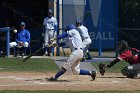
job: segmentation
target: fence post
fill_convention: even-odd
[[[118,28],[118,0],[115,0],[114,5],[115,3],[114,7],[115,5],[115,17],[116,21],[115,24],[116,28]],[[117,31],[115,31],[116,33],[116,44],[115,42],[116,47],[115,47],[117,50],[118,37],[118,29],[114,29]],[[115,54],[116,58],[118,56],[118,52],[116,50],[116,56]]]
[[[10,49],[9,45],[10,41],[10,27],[6,27],[4,28],[0,28],[0,31],[5,32],[6,32],[6,57],[9,57],[10,53]]]
[[[57,35],[59,35],[59,0],[57,0],[56,6],[57,4],[56,8],[57,14],[56,12],[58,24],[57,29]],[[60,49],[61,48],[57,47],[57,56],[61,55],[60,54]],[[58,40],[57,42],[59,42]]]

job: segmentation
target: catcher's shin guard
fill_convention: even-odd
[[[125,76],[129,78],[136,78],[138,74],[138,71],[137,70],[129,69],[130,66],[127,66],[121,70],[121,73]]]

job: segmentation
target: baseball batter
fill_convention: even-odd
[[[71,47],[72,52],[66,61],[64,65],[63,65],[61,70],[59,71],[58,72],[55,76],[49,78],[48,80],[53,81],[55,81],[62,75],[67,71],[67,69],[71,68],[71,69],[73,73],[73,74],[80,75],[90,75],[94,81],[96,76],[96,71],[91,71],[83,70],[79,68],[80,64],[80,61],[83,56],[82,41],[82,40],[78,31],[76,30],[74,25],[68,25],[66,29],[67,32],[66,32],[61,35],[59,35],[55,38],[51,40],[53,41],[57,39],[57,40],[67,37],[69,38],[70,49]]]
[[[88,50],[89,47],[91,43],[92,42],[88,33],[88,29],[84,26],[82,24],[80,20],[77,20],[76,23],[77,29],[79,32],[81,36],[83,44],[82,43],[82,47],[84,50],[83,49],[84,54],[82,60],[85,60],[86,58],[85,59],[85,54],[87,54],[88,58],[87,57],[88,61],[89,59],[93,59],[92,58],[89,51]]]
[[[54,38],[55,34],[56,36],[57,26],[58,24],[56,18],[53,17],[53,10],[50,9],[47,17],[45,19],[44,17],[43,25],[45,28],[45,37],[44,35],[45,46],[47,46],[50,40],[50,39]],[[53,56],[53,47],[49,47],[51,48],[46,48],[45,50],[45,54],[43,55],[48,55]]]
[[[128,77],[129,78],[138,78],[139,76],[138,77],[140,70],[140,50],[136,49],[137,48],[132,48],[128,47],[128,43],[124,40],[123,40],[119,42],[118,45],[118,50],[120,55],[114,60],[107,65],[101,63],[100,65],[99,63],[99,70],[101,75],[104,75],[105,71],[109,68],[110,68],[116,64],[117,63],[122,61],[123,60],[129,63],[131,65],[127,66],[121,70],[121,71],[123,75]]]

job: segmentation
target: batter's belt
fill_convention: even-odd
[[[79,49],[83,50],[83,48],[74,48],[74,50],[78,50]]]
[[[83,39],[88,39],[90,37],[86,37]]]

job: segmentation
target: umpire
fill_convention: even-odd
[[[140,66],[140,50],[136,49],[137,48],[132,48],[128,47],[128,43],[124,40],[123,40],[119,42],[118,43],[118,47],[117,49],[120,55],[114,60],[107,65],[101,63],[100,65],[99,63],[99,70],[101,75],[104,75],[105,71],[109,68],[110,68],[116,64],[117,63],[122,61],[123,60],[129,63],[131,65],[127,66],[121,70],[122,74],[127,77],[130,78],[139,78]]]

